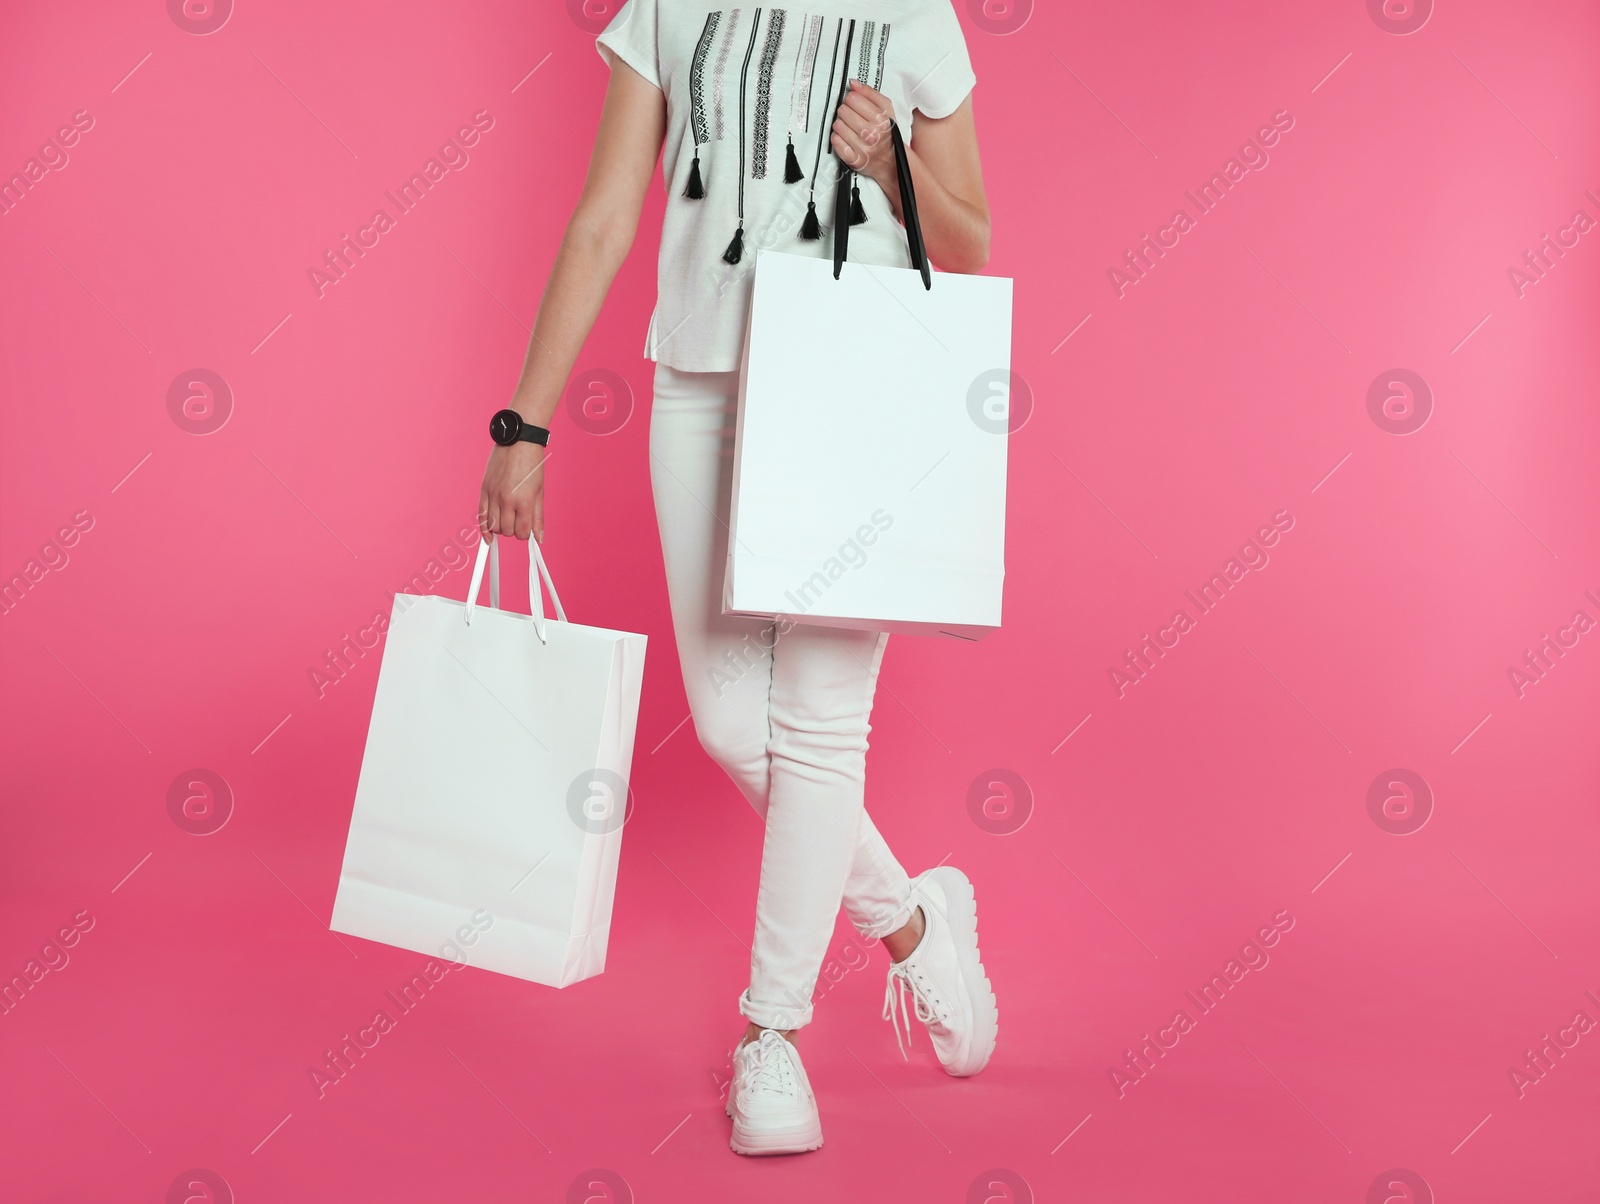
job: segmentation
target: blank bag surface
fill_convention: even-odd
[[[765,250],[759,253],[741,383],[732,521],[723,612],[786,616],[796,622],[978,638],[1000,626],[1003,577],[1012,283],[1004,278],[934,272],[930,289],[916,270],[845,262],[838,280],[826,260]]]
[[[565,986],[604,969],[646,643],[643,635],[566,623],[557,600],[558,619],[530,616],[447,598],[401,594],[394,601],[331,925],[332,929],[554,986]],[[480,548],[469,599],[476,596],[489,544]],[[541,597],[530,565],[530,597]]]

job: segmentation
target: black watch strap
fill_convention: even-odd
[[[527,423],[516,410],[505,409],[497,412],[491,419],[490,430],[492,441],[501,446],[509,446],[521,440],[547,446],[550,432],[545,428]]]

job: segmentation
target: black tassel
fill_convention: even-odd
[[[784,179],[786,183],[792,184],[804,180],[804,174],[798,161],[791,135],[788,144]]]
[[[700,170],[698,155],[696,150],[687,186],[683,195],[690,199],[701,199],[705,196]]]
[[[859,185],[852,183],[852,197],[850,211],[850,224],[861,224],[867,221],[867,217],[859,195]]]
[[[742,260],[743,242],[743,229],[742,223],[722,257],[728,264],[737,264]]]
[[[819,220],[817,216],[815,202],[808,202],[808,209],[800,230],[800,237],[805,240],[818,241],[821,235]]]

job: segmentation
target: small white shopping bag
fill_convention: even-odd
[[[497,544],[480,544],[467,600],[399,594],[395,598],[330,927],[337,931],[558,987],[598,974],[604,968],[642,678],[646,636],[568,623],[536,543],[529,540],[531,616],[499,609]],[[475,605],[486,562],[490,562],[491,607]],[[549,587],[557,617],[545,618],[539,575]]]
[[[1012,282],[1005,278],[933,272],[929,287],[917,270],[845,261],[837,279],[827,260],[763,250],[757,261],[742,373],[724,613],[776,616],[801,623],[978,638],[1000,626],[1003,583]]]

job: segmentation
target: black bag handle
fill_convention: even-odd
[[[897,124],[891,123],[891,137],[896,159],[897,175],[901,197],[912,267],[920,271],[926,290],[931,290],[931,270],[927,260],[915,195],[912,174],[903,138]]]
[[[926,256],[914,190],[912,175],[903,137],[897,123],[890,120],[890,137],[895,157],[897,177],[912,268],[920,271],[925,290],[931,290],[931,271]],[[853,170],[848,169],[840,173],[834,208],[833,233],[834,278],[838,279],[847,256]],[[843,104],[849,84],[848,65],[833,111]],[[855,23],[852,19],[845,51],[845,63],[850,62],[850,42],[853,38]]]
[[[919,270],[926,290],[931,290],[931,273],[924,246],[911,171],[903,138],[897,123],[890,122],[890,136],[895,156],[897,176],[912,268]],[[840,174],[834,209],[834,278],[838,279],[847,256],[850,209],[851,171]]]

